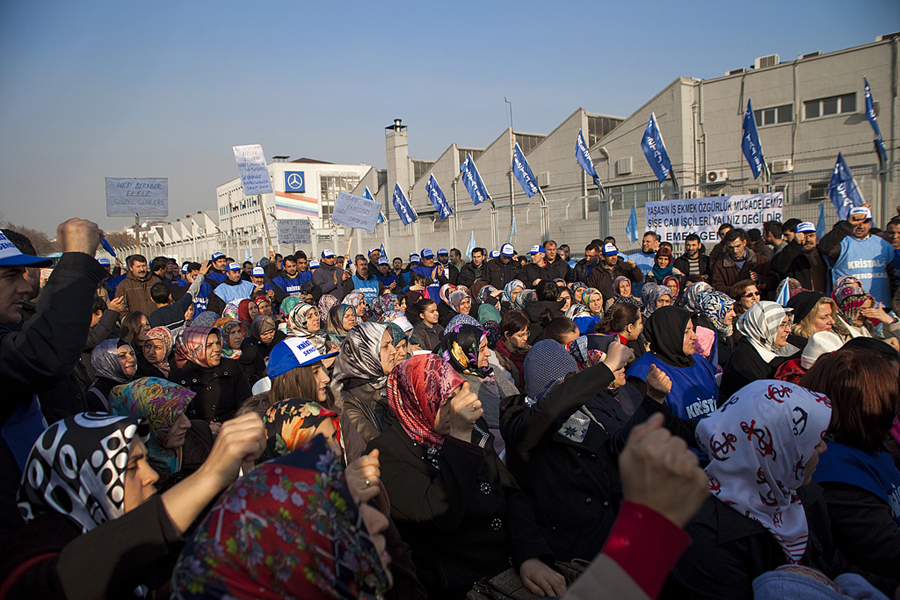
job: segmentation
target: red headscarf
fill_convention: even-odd
[[[464,379],[445,361],[435,354],[415,355],[393,369],[387,380],[387,399],[392,412],[396,415],[407,434],[415,441],[428,447],[441,447],[445,436],[438,434],[434,431],[435,420],[440,408],[454,390],[464,383]]]
[[[249,326],[253,320],[249,312],[249,305],[255,301],[249,299],[245,299],[241,300],[238,306],[238,316],[240,320],[246,325],[245,330],[249,330]]]

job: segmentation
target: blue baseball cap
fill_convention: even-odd
[[[610,243],[606,243],[602,249],[602,253],[606,256],[618,255],[618,250],[614,244]]]
[[[424,248],[421,253],[421,257],[424,259],[430,258],[434,258],[434,254],[432,250],[428,248]]]
[[[514,248],[511,244],[507,243],[502,245],[500,253],[505,257],[510,257],[514,256],[515,252]]]
[[[445,248],[440,248],[437,253],[440,256],[445,255],[449,255],[449,253],[447,249]]]
[[[185,263],[181,268],[181,272],[182,274],[186,274],[188,273],[188,269],[189,263]]]
[[[414,254],[410,254],[409,261],[411,263],[417,263],[421,262],[418,254],[412,253]]]
[[[378,265],[389,265],[389,262],[387,258],[383,256],[381,257],[380,257],[378,261]]]
[[[211,257],[211,261],[215,261],[221,258],[226,258],[224,254],[220,252],[214,252]]]
[[[313,260],[309,262],[309,267],[310,269],[314,269],[320,267],[320,264],[318,260]]]
[[[253,268],[251,274],[255,277],[264,277],[265,275],[265,270],[261,267],[258,266]]]
[[[111,266],[111,262],[108,258],[104,257],[100,257],[99,259],[98,257],[98,263],[103,266]]]
[[[322,355],[314,345],[307,339],[298,337],[293,337],[280,342],[272,349],[267,366],[268,378],[273,379],[299,367],[309,366],[336,355],[338,351]]]
[[[533,245],[528,253],[528,254],[533,255],[537,254],[538,253],[545,253],[545,248],[541,245],[537,244],[539,245]]]
[[[238,271],[242,270],[242,269],[241,265],[235,262],[233,262],[228,265],[226,270],[229,271]]]
[[[499,256],[499,252],[496,250],[492,250],[491,252],[490,250],[489,257],[491,258],[495,258]]]
[[[334,252],[330,249],[326,249],[321,252],[321,258],[330,258],[335,256]]]
[[[804,233],[815,232],[816,228],[814,224],[810,222],[802,222],[796,226],[795,233]]]
[[[377,251],[381,252],[380,251],[380,247],[374,247],[369,249],[367,254],[370,255],[374,252]]]
[[[42,267],[48,267],[52,265],[52,260],[48,258],[24,254],[18,250],[14,244],[0,231],[0,266],[19,266]]]

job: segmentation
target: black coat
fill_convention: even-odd
[[[241,355],[237,360],[244,372],[251,387],[260,379],[266,376],[266,360],[267,354],[262,354],[259,342],[255,338],[249,337],[245,337],[241,345]]]
[[[505,265],[500,262],[500,256],[487,262],[484,267],[481,279],[487,282],[497,289],[502,289],[511,281],[519,278],[521,268],[518,261],[512,259]],[[507,266],[509,270],[509,276],[506,275]]]
[[[617,463],[618,454],[624,446],[631,427],[644,421],[654,412],[663,412],[668,426],[692,438],[694,426],[674,417],[665,405],[645,397],[630,419],[614,397],[603,390],[614,380],[614,374],[604,365],[595,365],[561,383],[536,404],[528,408],[524,402],[525,395],[509,398],[501,411],[501,433],[506,443],[508,468],[532,503],[537,523],[558,560],[567,561],[576,558],[590,560],[600,552],[616,518],[622,497],[622,490]],[[586,435],[580,444],[558,432],[583,405],[597,421],[589,421]]]
[[[546,561],[553,559],[548,546],[536,527],[532,510],[525,496],[493,450],[492,438],[484,421],[479,419],[478,426],[484,434],[475,429],[470,444],[447,435],[441,448],[431,457],[424,446],[414,442],[398,424],[368,444],[367,452],[379,449],[381,478],[391,498],[391,515],[404,541],[410,545],[419,580],[425,585],[430,599],[463,598],[474,582],[484,577],[493,577],[511,566],[519,567],[526,559],[538,557]]]
[[[787,563],[783,551],[772,534],[759,523],[743,515],[711,495],[685,529],[693,541],[674,568],[660,595],[660,599],[704,599],[751,600],[753,596],[752,582],[757,577]],[[815,482],[800,488],[799,495],[806,514],[809,532],[807,548],[801,564],[817,569],[832,579],[845,572],[859,573],[891,598],[899,582],[872,575],[849,563],[840,552],[836,550],[827,508],[822,496],[822,490]]]
[[[719,390],[719,406],[723,403],[732,395],[747,384],[760,379],[773,379],[778,368],[785,362],[793,357],[782,357],[778,356],[768,363],[762,358],[757,350],[747,339],[743,338],[736,344],[728,362],[724,367]]]
[[[699,275],[704,276],[707,281],[711,278],[710,265],[710,258],[701,252],[698,256]],[[674,260],[673,267],[683,273],[685,277],[690,276],[690,261],[687,254],[685,253]]]
[[[485,269],[486,263],[483,261],[481,269],[477,269],[472,262],[464,264],[460,271],[457,280],[456,285],[463,285],[470,289],[476,279],[485,279]]]
[[[223,357],[217,367],[202,367],[188,361],[183,368],[171,370],[168,380],[193,390],[197,394],[185,412],[190,419],[200,419],[208,422],[213,421],[221,423],[234,417],[235,412],[242,402],[252,395],[248,380],[243,370],[236,361]]]
[[[772,270],[776,272],[780,278],[790,277],[798,280],[803,288],[808,290],[825,292],[825,289],[815,289],[813,278],[813,266],[808,254],[804,253],[802,246],[794,240],[789,243],[785,243],[780,251],[771,257],[770,262]],[[826,273],[824,277],[827,283],[828,276],[825,259],[816,248],[814,252],[818,253],[819,268]]]

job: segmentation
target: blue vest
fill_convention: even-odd
[[[226,304],[235,303],[235,304],[244,299],[249,299],[251,294],[255,288],[253,283],[246,281],[242,281],[237,285],[222,284],[215,288],[215,294],[224,300]]]
[[[673,367],[649,351],[638,359],[626,372],[627,377],[633,376],[645,381],[651,365],[655,365],[671,378],[672,388],[666,399],[668,406],[675,415],[683,419],[696,419],[715,410],[718,396],[718,389],[715,379],[715,368],[705,359],[698,355],[694,355],[694,365],[690,367]]]
[[[302,284],[312,279],[312,273],[308,270],[304,272],[299,272],[292,278],[283,275],[272,279],[272,283],[276,285],[287,294],[299,293]]]
[[[216,286],[220,285],[227,279],[227,275],[225,273],[213,272],[209,272],[205,277],[205,281],[210,281]]]
[[[378,279],[374,277],[367,280],[360,279],[357,275],[353,275],[352,278],[354,289],[364,293],[367,305],[374,301],[378,297],[379,283]]]
[[[820,455],[818,464],[812,478],[818,483],[831,482],[849,484],[863,489],[878,497],[888,505],[895,522],[900,526],[900,475],[890,455],[885,452],[871,453],[836,442],[827,442],[827,451]]]
[[[864,289],[880,302],[889,308],[891,304],[890,286],[887,271],[887,267],[894,257],[894,248],[888,242],[877,236],[870,236],[864,240],[859,240],[851,236],[846,236],[841,243],[841,251],[833,266],[832,273],[832,284],[843,276],[851,276],[859,279]]]

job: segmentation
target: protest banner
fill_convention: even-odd
[[[164,217],[168,215],[168,178],[118,178],[108,177],[104,179],[106,183],[107,216],[131,216],[138,215],[145,216]]]
[[[260,144],[253,145],[234,146],[233,150],[236,162],[238,167],[244,195],[249,196],[268,193],[274,193],[264,154]]]
[[[344,192],[339,192],[331,218],[332,223],[362,229],[372,234],[377,224],[381,209],[381,203]]]
[[[737,228],[748,229],[753,228],[762,229],[763,223],[772,220],[783,221],[783,194],[779,192],[748,195],[742,195],[689,199],[682,199],[648,202],[645,207],[646,219],[646,230],[654,231],[661,236],[661,242],[682,243],[688,234],[697,234],[703,242],[716,242],[718,227],[726,222]]]
[[[310,223],[308,219],[278,219],[277,223],[278,227],[278,240],[280,244],[311,244],[311,236]]]

